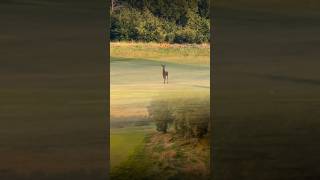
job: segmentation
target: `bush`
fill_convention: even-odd
[[[195,41],[197,34],[198,33],[194,30],[190,28],[186,27],[187,28],[178,28],[180,29],[176,31],[174,41],[176,43],[194,43],[197,41]]]
[[[179,99],[168,101],[160,100],[156,101],[152,101],[148,109],[150,119],[156,122],[157,130],[161,132],[167,132],[169,125],[172,124],[174,125],[174,129],[176,133],[180,134],[186,138],[200,138],[207,134],[209,130],[210,116],[210,105],[208,100],[193,98],[195,99],[189,98],[191,99]]]
[[[210,116],[210,105],[207,100],[191,99],[186,99],[188,100],[181,101],[180,100],[181,104],[179,104],[175,107],[174,116],[174,120],[175,128],[176,132],[182,134],[184,137],[189,138],[200,138],[207,134],[209,130]]]
[[[175,33],[177,30],[177,25],[176,27],[175,23],[168,21],[162,20],[163,22],[163,29],[165,32],[165,41],[169,43],[173,43],[175,38]]]
[[[148,105],[148,110],[149,118],[154,121],[156,125],[157,131],[165,133],[167,132],[170,123],[171,124],[173,120],[172,114],[172,110],[169,106],[169,103],[166,101],[154,101],[152,102],[151,103],[149,107]]]

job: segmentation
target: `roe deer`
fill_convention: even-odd
[[[166,65],[165,64],[161,64],[162,68],[162,76],[163,74],[164,84],[165,84],[166,79],[167,81],[167,85],[168,83],[168,71],[166,71],[165,67],[166,69]]]

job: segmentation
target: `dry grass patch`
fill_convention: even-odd
[[[153,43],[131,42],[112,42],[110,45],[110,52],[112,57],[125,58],[145,59],[176,63],[183,64],[210,64],[210,44],[179,44],[157,43]]]

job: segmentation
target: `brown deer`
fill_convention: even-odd
[[[162,68],[162,76],[163,74],[164,84],[165,84],[166,79],[167,81],[167,85],[168,83],[168,71],[166,71],[166,65],[165,64],[161,64]]]

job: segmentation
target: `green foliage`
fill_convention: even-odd
[[[110,38],[113,40],[132,40],[137,38],[138,36],[138,31],[137,27],[138,27],[140,23],[140,19],[142,19],[142,16],[140,12],[134,9],[124,8],[122,9],[116,13],[112,13],[111,18],[111,25]]]
[[[165,35],[166,33],[163,28],[163,22],[158,18],[154,16],[153,15],[150,11],[146,9],[146,10],[143,11],[142,16],[145,20],[140,22],[137,28],[138,32],[138,36],[137,38],[142,41],[149,42],[153,42],[151,41],[158,42],[163,42],[165,39]]]
[[[181,102],[175,106],[174,115],[174,125],[176,132],[177,132],[188,138],[192,137],[193,138],[200,138],[207,134],[209,130],[210,114],[210,105],[208,100],[198,99],[185,99],[187,100],[182,100],[178,101]]]
[[[197,13],[193,10],[189,9],[186,14],[187,22],[185,26],[179,26],[175,32],[175,38],[174,42],[177,43],[200,43],[209,42],[210,40],[210,24],[209,19],[203,18]]]
[[[114,41],[120,41],[124,40],[129,41],[157,42],[180,43],[202,43],[209,42],[210,27],[209,20],[209,8],[206,0],[197,1],[193,0],[179,0],[175,1],[163,0],[146,0],[144,1],[133,0],[129,1],[120,1],[117,3],[122,5],[111,13],[111,27],[110,38]]]
[[[206,17],[204,18],[209,19],[210,15],[210,10],[209,12],[210,4],[210,0],[199,0],[198,3],[198,10],[201,17]]]
[[[180,28],[176,31],[175,35],[174,42],[179,43],[186,43],[191,42],[189,43],[194,43],[197,35],[196,31],[188,27],[184,27],[186,28]]]
[[[169,101],[159,100],[152,101],[150,106],[148,108],[149,115],[151,120],[155,121],[157,127],[157,131],[166,132],[168,128],[168,124],[173,124],[176,132],[180,134],[186,138],[200,138],[207,134],[209,130],[210,116],[210,107],[209,100],[193,98],[187,99],[181,99],[173,100]]]
[[[165,133],[167,132],[170,123],[171,124],[173,120],[172,114],[172,110],[170,107],[168,102],[166,101],[153,101],[148,107],[149,118],[155,122],[157,129],[157,131]]]

